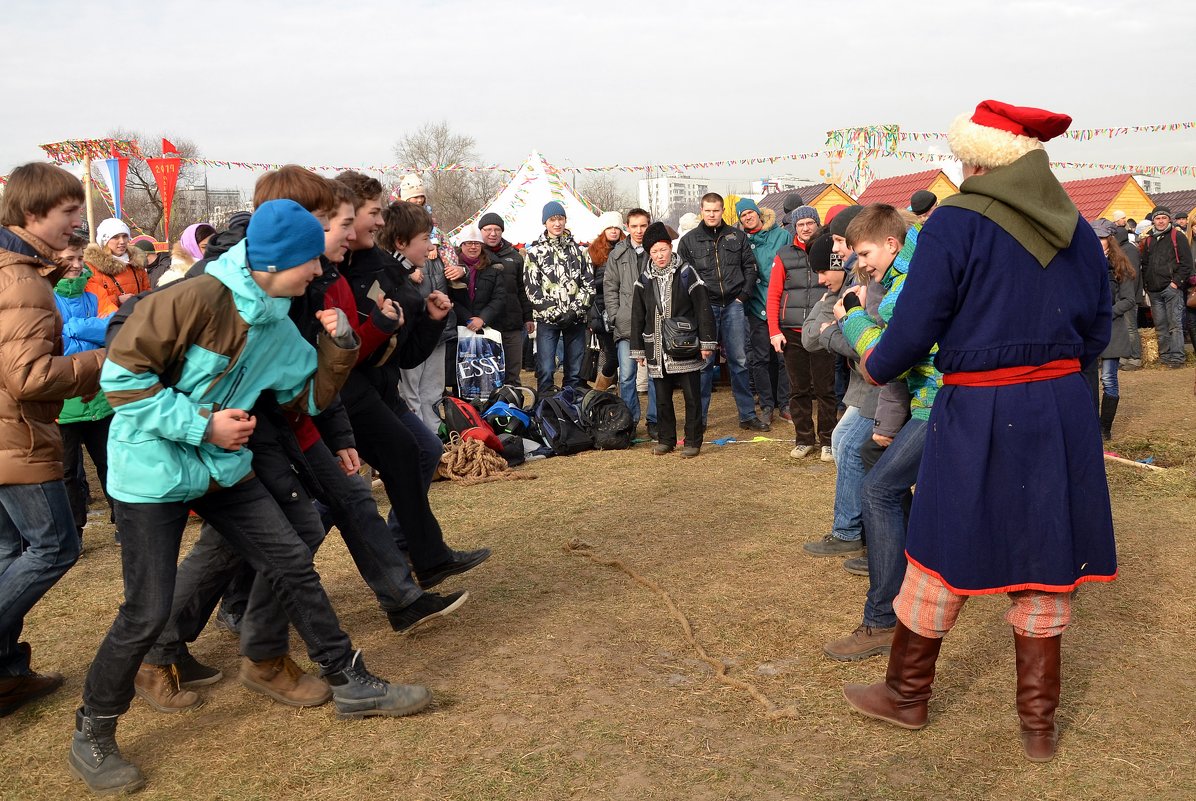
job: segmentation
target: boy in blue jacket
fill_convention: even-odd
[[[372,675],[342,629],[314,569],[311,554],[251,469],[252,454],[244,447],[256,424],[247,411],[263,391],[273,391],[282,406],[314,415],[331,402],[357,359],[357,341],[343,315],[331,309],[316,313],[324,332],[315,349],[306,342],[288,317],[290,298],[302,295],[320,271],[319,258],[325,246],[323,226],[296,202],[278,199],[259,206],[249,225],[246,238],[207,267],[207,274],[145,297],[113,339],[100,381],[115,412],[110,435],[109,488],[121,533],[125,599],[88,672],[69,758],[71,769],[96,793],[131,791],[145,784],[139,769],[121,757],[115,738],[116,719],[127,710],[134,693],[134,677],[143,658],[166,623],[169,614],[181,538],[190,508],[212,523],[270,583],[329,684],[340,717],[413,714],[430,704],[431,694],[424,687],[390,684]]]

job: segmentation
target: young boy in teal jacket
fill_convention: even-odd
[[[122,758],[115,740],[116,719],[130,707],[138,666],[166,623],[170,610],[180,542],[190,508],[215,526],[261,575],[266,576],[330,687],[340,717],[412,714],[429,705],[432,696],[424,687],[389,684],[370,674],[339,623],[314,569],[311,554],[251,469],[252,454],[244,447],[256,423],[247,411],[263,391],[272,391],[283,407],[315,415],[332,401],[357,359],[357,342],[343,314],[329,309],[316,313],[324,331],[316,350],[304,340],[288,316],[291,297],[300,296],[320,272],[319,257],[324,250],[324,226],[293,200],[276,200],[258,206],[244,240],[207,267],[207,274],[145,297],[112,340],[100,383],[115,411],[110,434],[109,488],[121,532],[125,600],[88,673],[70,754],[69,767],[96,793],[131,791],[145,784],[139,769]]]

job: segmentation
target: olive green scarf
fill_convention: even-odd
[[[1077,226],[1079,212],[1049,167],[1048,156],[1044,150],[1034,150],[1010,164],[967,179],[960,185],[960,194],[946,198],[940,205],[969,209],[991,220],[1014,238],[1045,268],[1059,251],[1069,246]]]

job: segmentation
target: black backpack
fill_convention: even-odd
[[[607,391],[591,390],[584,396],[581,406],[581,420],[589,429],[593,437],[596,448],[600,450],[617,450],[626,449],[631,446],[634,427],[631,411],[626,404],[619,396]]]
[[[569,455],[594,448],[594,440],[582,421],[579,407],[573,389],[567,388],[558,393],[542,399],[536,409],[535,422],[545,445],[549,447],[558,455]]]

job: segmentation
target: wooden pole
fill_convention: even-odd
[[[96,240],[92,186],[91,165],[91,157],[88,155],[84,157],[84,175],[83,180],[85,191],[86,212],[90,242],[94,244]]]
[[[1104,457],[1105,459],[1116,463],[1154,471],[1166,471],[1166,468],[1161,467],[1154,465],[1135,461],[1116,456],[1105,452]]]

